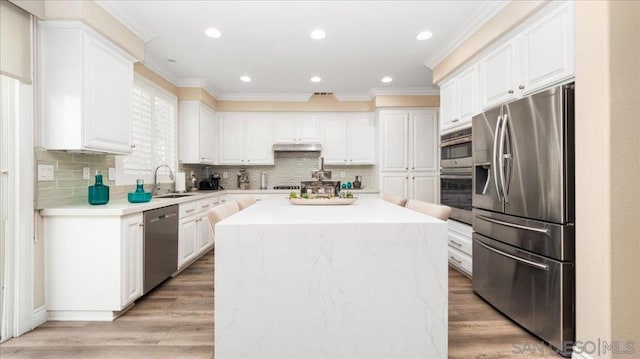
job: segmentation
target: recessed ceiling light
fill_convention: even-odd
[[[205,34],[209,37],[214,38],[220,38],[222,34],[221,33],[218,29],[212,27],[205,30]]]
[[[318,83],[322,81],[320,77],[316,76],[314,76],[310,78],[310,81],[316,83]]]
[[[381,82],[385,83],[389,83],[392,82],[392,78],[388,76],[386,76],[382,78],[381,81]]]
[[[171,63],[176,63],[177,61],[177,60],[170,58],[166,60]]]
[[[433,35],[433,33],[429,31],[422,31],[416,35],[416,39],[419,40],[426,40],[432,37]]]
[[[241,81],[246,82],[251,82],[251,78],[249,76],[243,75],[245,76],[241,76],[240,79]]]
[[[311,38],[314,39],[318,40],[323,39],[326,37],[326,33],[323,30],[319,29],[315,29],[317,30],[313,30],[310,34]]]

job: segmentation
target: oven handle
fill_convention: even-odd
[[[480,245],[486,249],[519,262],[541,270],[548,271],[550,266],[538,263],[528,260],[512,255],[491,247],[477,240],[476,239],[476,243]]]
[[[445,174],[439,176],[442,179],[472,179],[472,175],[443,175]]]
[[[498,220],[481,215],[476,215],[477,218],[490,222],[510,227],[526,230],[544,234],[545,235],[549,235],[549,230],[547,229],[541,228],[537,228],[521,225],[516,224]]]
[[[460,137],[449,140],[443,141],[441,142],[440,147],[445,147],[458,144],[465,143],[470,143],[472,140],[472,135],[467,135],[469,136]]]

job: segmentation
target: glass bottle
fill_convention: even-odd
[[[99,205],[108,203],[109,199],[109,187],[103,184],[103,179],[102,175],[100,171],[96,171],[95,178],[95,184],[88,187],[88,202],[93,205]]]

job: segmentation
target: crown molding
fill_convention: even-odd
[[[439,88],[429,87],[408,87],[404,88],[374,88],[369,91],[370,99],[376,96],[391,95],[437,95],[441,94]]]
[[[334,93],[334,97],[339,101],[369,101],[372,99],[372,95],[368,93]]]
[[[118,21],[121,23],[131,31],[145,43],[149,42],[156,35],[144,24],[137,20],[120,6],[116,5],[118,2],[103,0],[95,0],[94,2]]]
[[[424,63],[425,66],[432,69],[459,47],[509,3],[509,1],[499,1],[491,0],[489,1],[485,1],[484,5],[468,18],[456,33],[453,34],[448,40],[444,42],[445,45],[436,50]]]
[[[203,88],[207,85],[207,81],[203,79],[197,78],[182,78],[178,80],[177,85],[179,87],[198,87]]]
[[[145,53],[145,58],[142,64],[174,85],[178,86],[179,80],[176,74],[171,70],[164,64],[153,57]]]
[[[220,101],[282,101],[301,102],[305,102],[309,100],[312,94],[283,93],[220,93],[216,98]]]

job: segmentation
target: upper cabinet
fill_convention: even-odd
[[[554,8],[541,18],[525,28],[509,41],[490,52],[479,61],[482,98],[482,108],[487,109],[516,98],[523,96],[574,76],[574,42],[573,9],[570,2],[565,2],[560,5],[552,4]]]
[[[472,116],[480,112],[478,97],[478,66],[474,65],[464,71],[441,86],[441,131],[445,132],[470,125]]]
[[[325,163],[329,165],[371,165],[375,164],[375,123],[372,113],[338,113],[334,114],[320,115],[322,152],[325,159]]]
[[[272,118],[269,114],[257,113],[220,113],[218,117],[219,125],[219,164],[224,165],[274,165],[274,157],[272,148],[273,142],[273,123]]]
[[[217,154],[216,147],[218,139],[214,111],[198,101],[180,101],[180,137],[179,142],[180,154],[180,161],[184,163],[193,164],[217,164]]]
[[[274,143],[315,143],[319,142],[319,122],[318,115],[307,113],[289,113],[285,114],[279,113],[274,115]]]
[[[39,23],[39,51],[38,62],[40,81],[40,111],[42,123],[42,144],[46,149],[84,151],[124,154],[133,152],[130,128],[132,113],[133,65],[134,58],[87,26],[78,21],[45,21]]]

